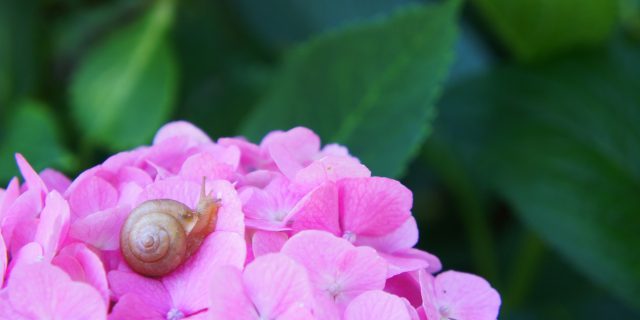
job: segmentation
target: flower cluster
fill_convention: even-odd
[[[484,279],[470,274],[453,271],[438,273],[442,267],[437,257],[413,247],[418,239],[418,228],[411,213],[412,193],[398,181],[375,176],[342,146],[330,144],[322,147],[317,135],[304,127],[269,133],[258,146],[240,138],[222,138],[215,142],[197,128],[186,122],[166,124],[156,135],[152,145],[114,155],[103,163],[84,172],[72,181],[50,168],[37,174],[20,154],[15,157],[25,183],[14,178],[5,189],[0,189],[0,319],[345,319],[446,319],[469,320],[497,319],[500,296]],[[173,199],[193,209],[197,206],[203,183],[206,191],[217,199],[219,205],[214,231],[205,238],[198,250],[173,272],[161,277],[146,277],[133,271],[123,259],[120,249],[120,235],[123,223],[131,211],[149,199]]]

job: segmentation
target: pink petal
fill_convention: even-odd
[[[358,236],[355,242],[356,245],[364,245],[372,247],[379,251],[389,253],[413,247],[418,242],[419,232],[415,218],[411,216],[402,225],[391,232],[381,236],[368,237],[366,236]]]
[[[56,259],[62,259],[63,262],[61,268],[69,274],[72,280],[87,283],[97,290],[101,296],[106,306],[108,306],[109,300],[109,292],[107,279],[103,264],[97,255],[83,244],[79,243],[65,247],[54,260],[53,263],[57,265]],[[65,268],[70,266],[70,269]]]
[[[379,289],[383,289],[386,278],[387,269],[386,262],[376,254],[375,250],[367,247],[355,247],[348,241],[323,231],[304,231],[293,236],[284,246],[281,252],[291,257],[306,268],[315,289],[332,298],[339,307],[343,308],[356,296],[365,291]]]
[[[339,156],[326,156],[313,162],[306,167],[298,171],[295,176],[294,181],[295,185],[301,190],[308,191],[318,186],[324,182],[329,181],[335,182],[343,178],[352,177],[371,177],[371,171],[363,165],[355,158]]]
[[[65,175],[55,170],[51,169],[44,169],[40,174],[41,179],[42,179],[49,190],[57,190],[60,194],[64,194],[67,188],[70,186],[71,182]]]
[[[9,280],[9,301],[14,308],[24,314],[30,314],[37,318],[49,318],[54,314],[56,319],[106,319],[106,308],[97,291],[91,287],[85,284],[71,281],[69,277],[62,270],[47,263],[35,263],[33,264],[22,264],[14,269]]]
[[[45,258],[49,261],[51,260],[66,237],[69,227],[69,221],[70,217],[69,206],[67,203],[57,191],[53,191],[46,196],[45,206],[40,216],[40,220],[35,234],[34,241],[39,243],[44,250]]]
[[[310,229],[323,230],[336,235],[342,235],[339,223],[338,188],[334,183],[328,182],[312,191],[301,200],[292,211],[293,229],[297,232]]]
[[[275,225],[285,226],[290,217],[295,206],[304,195],[291,187],[290,182],[285,178],[280,176],[273,179],[263,190],[256,188],[248,188],[242,191],[247,198],[244,204],[243,209],[247,217],[252,219],[272,222]]]
[[[15,154],[16,161],[21,173],[24,178],[26,182],[25,183],[28,189],[38,190],[42,194],[48,193],[48,189],[45,183],[22,155],[18,153]]]
[[[159,313],[164,314],[170,309],[171,303],[171,296],[160,280],[145,277],[132,272],[116,271],[112,271],[108,273],[109,286],[116,298],[120,298],[127,294],[132,294],[137,296],[145,305]]]
[[[6,246],[3,239],[1,232],[0,235],[0,288],[4,287],[3,286],[5,273],[6,271],[8,261],[7,254]]]
[[[4,217],[7,213],[8,210],[20,195],[20,189],[19,180],[14,177],[10,182],[2,197],[0,199],[0,222],[2,222]]]
[[[25,245],[13,256],[8,269],[9,272],[14,269],[21,265],[26,264],[31,264],[44,261],[43,251],[42,247],[36,242],[32,242]]]
[[[435,277],[435,278],[422,270],[419,275],[423,300],[423,307],[428,318],[445,317],[459,319],[496,320],[497,318],[501,302],[500,297],[496,290],[492,288],[488,282],[482,278],[475,275],[453,271],[444,272]]]
[[[298,171],[308,165],[318,153],[320,148],[320,138],[312,131],[306,128],[301,127],[297,127],[285,132],[275,132],[268,135],[263,141],[261,145],[265,147],[276,164],[282,173],[290,179],[293,179]]]
[[[211,270],[218,266],[230,265],[239,268],[243,267],[246,254],[246,247],[243,238],[236,233],[230,232],[215,232],[206,238],[201,247],[193,257],[172,273],[162,278],[162,282],[171,296],[173,302],[172,306],[186,313],[192,313],[204,309],[208,307],[208,291],[211,286]]]
[[[190,123],[185,121],[176,121],[165,124],[161,129],[160,127],[153,140],[153,144],[156,145],[164,141],[173,137],[186,137],[195,144],[210,143],[212,142],[206,133],[201,130]]]
[[[72,214],[75,218],[79,218],[84,217],[90,214],[112,208],[117,204],[118,198],[117,190],[109,183],[100,177],[94,176],[89,176],[81,181],[69,196],[69,201]]]
[[[15,199],[8,209],[5,211],[5,215],[2,221],[2,233],[7,247],[12,248],[15,246],[12,242],[14,231],[18,225],[24,224],[26,221],[30,224],[34,222],[37,216],[42,210],[43,203],[40,191],[36,190],[27,190]]]
[[[411,316],[406,306],[401,298],[382,291],[377,290],[375,291],[369,291],[362,294],[355,298],[347,307],[344,314],[344,320],[367,320],[371,319],[386,320],[411,320]]]
[[[231,180],[234,175],[234,169],[231,165],[217,161],[213,155],[207,152],[201,152],[187,158],[181,167],[179,175],[184,178],[191,179],[195,181],[201,181],[203,177],[213,180],[221,179],[226,180]]]
[[[420,284],[418,280],[418,272],[406,272],[387,279],[385,286],[384,291],[404,298],[408,300],[410,304],[416,307],[420,306],[422,303],[422,298],[421,293]]]
[[[405,221],[411,217],[412,197],[412,192],[397,181],[387,178],[373,177],[371,178],[356,178],[344,179],[338,182],[340,198],[341,223],[343,231],[365,236],[380,236],[390,233],[402,225]]]
[[[256,308],[261,318],[273,319],[286,312],[296,309],[303,310],[313,308],[313,301],[311,288],[304,268],[285,255],[279,254],[269,254],[257,258],[245,268],[243,279],[246,291]]]
[[[236,147],[240,152],[240,170],[244,173],[248,173],[245,171],[252,171],[258,169],[263,169],[264,162],[267,162],[271,160],[264,160],[263,153],[260,147],[252,143],[241,137],[236,138],[221,138],[217,141],[219,146]]]
[[[246,293],[243,283],[242,274],[238,268],[230,266],[222,266],[211,271],[212,279],[210,293],[210,307],[209,311],[212,319],[217,320],[229,319],[244,320],[258,320],[259,316],[256,312],[256,310]]]
[[[134,294],[126,294],[118,300],[109,316],[109,320],[138,320],[142,319],[147,320],[164,320],[166,319],[165,315],[159,312],[145,303],[144,301]]]
[[[254,257],[258,257],[270,253],[275,253],[279,252],[288,239],[287,233],[279,232],[257,231],[253,235],[251,244]]]
[[[117,207],[93,213],[77,220],[71,225],[70,232],[70,237],[84,242],[102,250],[116,250],[120,248],[120,232],[124,222],[131,211],[129,207]]]

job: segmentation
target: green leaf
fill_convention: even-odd
[[[398,176],[426,136],[434,113],[434,102],[452,59],[452,49],[456,33],[455,21],[458,5],[457,1],[450,1],[441,5],[432,5],[402,10],[390,18],[357,26],[323,36],[298,48],[286,59],[280,75],[267,97],[248,118],[243,128],[244,133],[255,139],[274,129],[286,129],[300,125],[309,127],[318,132],[325,142],[338,142],[347,145],[353,154],[358,157],[377,175]]]
[[[640,308],[640,231],[640,110],[640,47],[615,47],[609,54],[597,54],[587,57],[574,56],[570,59],[535,69],[509,68],[465,83],[447,93],[443,100],[443,110],[433,138],[455,146],[459,155],[481,179],[489,183],[512,204],[523,221],[583,272],[633,305]]]
[[[174,8],[172,2],[164,0],[156,3],[148,15],[136,23],[115,33],[102,44],[90,52],[74,76],[71,91],[73,117],[85,136],[86,142],[104,145],[113,150],[120,150],[148,142],[154,133],[167,119],[172,109],[177,88],[177,69],[172,52],[166,40],[167,31],[171,23]]]
[[[0,141],[0,181],[6,181],[17,174],[17,169],[14,159],[14,153],[22,153],[37,171],[49,167],[61,170],[71,170],[74,163],[71,155],[61,142],[59,134],[59,127],[53,114],[43,104],[33,101],[26,101],[16,106],[14,114],[8,119],[8,124],[3,130],[4,135]]]
[[[616,24],[618,15],[618,2],[613,0],[473,0],[487,23],[495,32],[506,46],[519,60],[527,62],[546,58],[550,56],[568,51],[576,47],[598,44],[608,37]]]

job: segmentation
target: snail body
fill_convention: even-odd
[[[197,207],[193,210],[181,202],[169,199],[157,199],[144,202],[134,209],[127,218],[121,230],[120,237],[120,244],[122,255],[129,266],[136,272],[146,276],[157,277],[165,275],[176,269],[198,250],[207,235],[214,231],[219,206],[217,201],[204,194],[204,185]]]

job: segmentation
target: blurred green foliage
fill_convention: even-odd
[[[134,2],[123,0],[0,0],[0,181],[4,184],[17,173],[12,154],[20,151],[38,169],[52,167],[74,176],[112,153],[149,142],[156,129],[171,119],[188,119],[215,137],[244,134],[256,140],[267,131],[305,125],[317,131],[325,142],[342,142],[377,174],[398,177],[414,191],[414,212],[421,224],[421,247],[440,256],[445,267],[479,273],[496,285],[504,300],[501,319],[640,319],[640,77],[640,0],[479,0],[463,1],[362,0],[301,2],[292,0],[258,1],[159,0]]]

